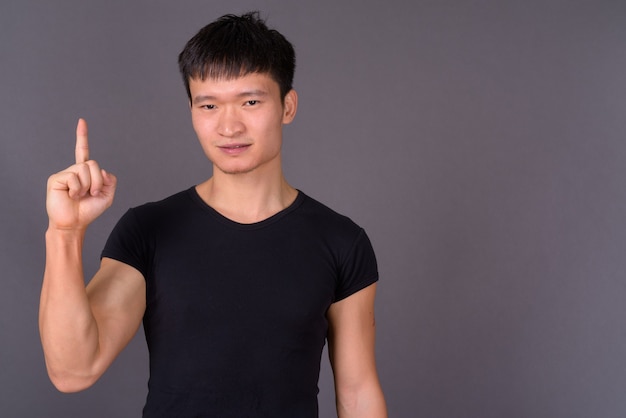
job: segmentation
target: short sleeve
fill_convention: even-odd
[[[149,259],[148,240],[139,223],[136,215],[133,209],[129,209],[120,219],[112,231],[101,254],[101,257],[111,258],[131,266],[141,272],[145,279],[148,275],[150,263]]]
[[[361,229],[350,250],[342,261],[339,270],[339,278],[334,301],[336,302],[346,298],[372,284],[379,279],[377,263],[374,251],[370,241],[365,231]]]

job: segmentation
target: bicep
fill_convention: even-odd
[[[374,303],[376,288],[376,284],[372,284],[347,298],[333,304],[328,310],[329,330],[328,340],[329,344],[329,354],[335,377],[335,382],[338,389],[343,387],[350,388],[358,385],[365,379],[372,376],[376,378],[376,370],[374,350],[375,342],[375,326]]]
[[[92,311],[98,327],[100,359],[105,369],[135,335],[140,325],[145,309],[146,302],[145,291],[145,281],[143,276],[138,270],[124,263],[103,257],[100,268],[87,287],[87,294]]]

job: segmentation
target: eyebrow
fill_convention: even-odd
[[[254,97],[261,97],[269,95],[266,91],[258,89],[254,90],[244,91],[237,94],[236,96],[237,98]],[[198,95],[193,98],[193,102],[212,101],[217,100],[217,96],[209,95]]]

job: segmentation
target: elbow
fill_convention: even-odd
[[[340,416],[353,417],[375,417],[379,418],[387,417],[386,405],[383,393],[377,378],[375,381],[366,382],[362,384],[345,385],[343,388],[337,388],[336,399],[337,410]]]
[[[54,386],[59,392],[68,394],[72,393],[76,393],[84,390],[88,388],[94,384],[90,383],[79,382],[67,379],[54,379],[50,378]]]
[[[64,371],[53,370],[48,367],[48,375],[52,384],[59,392],[66,393],[76,393],[87,389],[93,385],[98,380],[98,376],[90,374],[77,374]]]

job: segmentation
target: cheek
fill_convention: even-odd
[[[257,130],[263,132],[268,137],[273,137],[281,135],[283,126],[282,122],[282,118],[275,116],[277,115],[272,115],[272,119],[268,118],[264,124],[257,126]]]
[[[191,115],[191,120],[192,126],[197,135],[198,133],[198,118],[196,117],[194,112],[192,110]]]
[[[200,117],[196,116],[192,113],[192,119],[191,117],[192,126],[197,136],[201,141],[206,140],[210,132],[210,124],[204,119]]]

